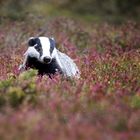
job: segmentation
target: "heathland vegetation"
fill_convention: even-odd
[[[26,0],[22,1],[10,0],[0,1],[0,126],[0,140],[28,140],[32,139],[37,140],[88,140],[140,140],[140,49],[140,39],[139,8],[140,2],[136,0],[129,2],[129,0],[119,1],[121,0],[109,0],[108,2],[97,0],[75,0],[48,1]],[[71,79],[62,79],[60,75],[55,75],[53,79],[48,78],[48,76],[39,77],[36,70],[30,70],[20,73],[17,68],[22,62],[24,53],[27,48],[27,41],[29,37],[41,35],[54,37],[57,42],[57,47],[62,51],[72,57],[78,66],[81,72],[81,78],[77,80]]]

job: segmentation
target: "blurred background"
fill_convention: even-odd
[[[36,16],[46,18],[58,16],[66,16],[81,19],[87,21],[95,21],[100,22],[105,21],[113,23],[121,23],[125,21],[132,20],[139,22],[140,20],[140,0],[81,0],[31,0],[21,0],[23,1],[15,0],[1,0],[0,3],[0,19],[4,19],[4,18],[12,20],[25,20],[26,18],[31,19],[28,17]]]

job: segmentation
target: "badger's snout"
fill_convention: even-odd
[[[43,58],[43,62],[46,63],[50,63],[52,59],[50,58],[52,57],[47,57],[47,56]]]

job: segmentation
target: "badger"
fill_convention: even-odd
[[[19,66],[19,70],[26,70],[30,68],[36,69],[38,70],[38,74],[41,75],[47,74],[50,78],[55,74],[57,73],[61,74],[65,77],[75,78],[79,78],[80,76],[80,72],[77,66],[74,62],[69,56],[64,53],[60,52],[56,47],[56,43],[54,39],[52,38],[42,36],[40,37],[33,37],[29,38],[28,43],[28,48],[24,55],[24,59],[23,63]]]

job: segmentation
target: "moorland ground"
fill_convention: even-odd
[[[4,18],[1,18],[0,30],[0,125],[0,140],[28,140],[33,139],[50,140],[55,139],[60,140],[64,140],[68,139],[73,140],[93,140],[91,139],[98,140],[140,140],[140,55],[140,27],[139,23],[130,21],[117,25],[101,22],[84,22],[83,20],[70,17],[58,16],[45,18],[42,16],[36,16],[30,15],[23,20],[8,20]],[[18,70],[18,66],[23,62],[23,55],[27,48],[27,41],[30,36],[39,36],[41,35],[46,36],[51,36],[55,38],[59,49],[72,57],[78,66],[81,72],[81,78],[77,80],[73,79],[62,79],[60,75],[55,75],[53,79],[48,78],[48,76],[39,77],[36,70],[31,69],[21,73]]]

